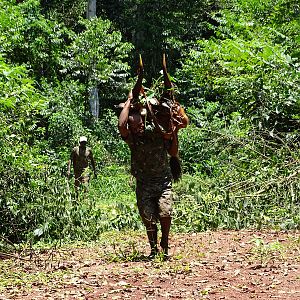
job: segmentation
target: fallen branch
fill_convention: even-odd
[[[19,256],[11,254],[0,252],[0,258],[5,259],[9,258],[13,258],[25,261],[30,261],[30,259],[23,258]]]

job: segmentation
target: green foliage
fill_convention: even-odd
[[[103,20],[99,18],[95,18],[91,20],[81,20],[80,25],[84,28],[82,32],[78,33],[74,38],[63,55],[61,72],[85,84],[88,90],[96,85],[99,89],[99,97],[102,102],[102,106],[109,104],[110,106],[120,98],[120,94],[127,87],[125,81],[128,74],[129,68],[128,64],[124,61],[128,56],[132,48],[131,44],[122,42],[122,36],[119,31],[114,31],[111,23],[107,20]]]
[[[198,42],[199,50],[194,50],[189,54],[189,58],[184,65],[181,74],[187,96],[193,99],[195,94],[200,106],[207,105],[207,100],[220,103],[220,109],[224,115],[229,115],[233,112],[237,111],[254,122],[257,126],[284,131],[287,126],[297,126],[298,122],[299,100],[299,74],[296,70],[296,64],[286,52],[283,46],[275,45],[260,38],[248,42],[238,39],[233,40],[227,39],[219,42],[215,40]]]
[[[264,5],[278,5],[272,1],[246,1],[239,1],[243,4],[222,10],[217,18],[220,25],[216,30],[216,37],[209,40],[199,40],[195,45],[195,49],[189,52],[177,74],[178,83],[183,97],[189,105],[188,112],[193,125],[181,132],[181,155],[185,170],[198,174],[201,179],[198,188],[195,183],[190,183],[195,187],[193,192],[180,193],[183,198],[180,210],[185,206],[190,207],[192,211],[201,211],[201,217],[194,218],[187,211],[183,213],[183,224],[188,224],[187,228],[191,230],[201,230],[213,227],[240,228],[252,226],[272,226],[282,228],[299,228],[298,207],[299,187],[297,181],[298,171],[296,165],[298,155],[299,135],[299,61],[291,45],[295,45],[296,39],[289,40],[284,38],[280,28],[293,24],[298,17],[292,14],[295,19],[281,19],[277,24],[274,18],[268,21],[263,14],[265,10]],[[254,19],[261,13],[261,24]],[[205,193],[200,185],[208,187]],[[280,1],[281,10],[286,5]],[[254,9],[249,8],[253,4]]]
[[[241,178],[240,170],[234,170],[232,165],[233,171],[228,170],[218,177],[210,178],[201,175],[185,176],[181,183],[175,186],[176,196],[173,226],[180,231],[202,231],[210,229],[228,228],[238,230],[244,228],[253,228],[257,229],[266,228],[272,228],[282,230],[299,229],[299,186],[294,168],[289,174],[279,174],[287,170],[283,168],[276,173],[274,168],[272,168],[272,177],[270,177],[271,170],[266,167],[264,169],[258,168],[251,177],[246,174]],[[249,173],[254,171],[253,165]]]
[[[89,118],[89,113],[84,100],[86,89],[84,85],[77,81],[71,80],[67,80],[54,83],[49,83],[43,82],[42,86],[44,95],[48,100],[48,104],[43,113],[46,118],[50,117],[51,114],[59,112],[65,109],[72,110],[80,120],[84,121]]]
[[[157,76],[158,71],[161,70],[162,52],[165,52],[170,55],[169,66],[173,71],[177,65],[173,63],[181,56],[182,51],[188,47],[191,41],[211,34],[212,32],[210,28],[213,21],[210,16],[211,12],[216,10],[218,1],[174,1],[172,2],[164,0],[156,1],[149,1],[131,0],[129,1],[98,1],[99,13],[105,17],[110,19],[118,26],[125,37],[134,44],[138,52],[136,53],[133,61],[135,67],[138,60],[138,54],[141,53],[145,63],[145,76],[149,82]]]
[[[199,40],[183,61],[182,68],[176,75],[183,99],[189,106],[187,111],[192,123],[190,127],[180,132],[181,156],[185,170],[196,175],[177,185],[178,201],[176,225],[182,230],[204,230],[208,228],[235,228],[272,226],[276,228],[287,229],[299,227],[298,209],[299,193],[297,161],[299,140],[299,58],[294,46],[299,42],[295,37],[298,27],[297,4],[292,1],[223,1],[224,9],[214,16],[220,25],[215,28],[215,37],[208,40]],[[285,19],[280,13],[288,8],[293,8]],[[289,27],[290,39],[285,35]],[[193,211],[199,211],[199,216],[194,216]]]
[[[121,163],[129,163],[129,149],[126,143],[122,140],[118,130],[118,118],[112,110],[108,109],[103,111],[98,121],[94,123],[93,133],[105,148],[109,154],[109,161],[115,161]]]
[[[58,0],[40,0],[41,5],[43,14],[48,18],[52,20],[56,20],[59,23],[63,23],[69,28],[75,31],[78,26],[78,20],[86,14],[87,2],[86,0],[66,0],[62,1]]]
[[[73,185],[73,180],[69,181],[64,174],[66,167],[60,164],[61,159],[53,152],[44,157],[44,161],[38,161],[33,154],[31,163],[36,165],[28,164],[28,157],[13,161],[13,166],[20,170],[6,170],[20,175],[16,178],[9,177],[10,173],[2,173],[0,184],[6,183],[6,190],[4,195],[2,192],[0,204],[2,208],[1,223],[1,235],[12,242],[20,242],[26,240],[36,241],[43,240],[47,241],[58,240],[70,240],[79,239],[86,240],[95,239],[102,232],[109,230],[120,230],[126,228],[141,229],[141,223],[135,205],[134,192],[128,184],[128,176],[119,167],[99,168],[98,178],[91,182],[91,188],[88,194],[81,192],[78,200],[76,200]],[[23,174],[21,178],[21,169]]]
[[[273,128],[285,132],[289,126],[298,127],[299,93],[299,74],[298,70],[299,58],[295,50],[299,48],[299,41],[295,36],[299,28],[299,16],[293,12],[297,12],[297,4],[292,1],[256,1],[241,1],[225,2],[230,4],[229,9],[225,9],[215,16],[220,26],[215,29],[217,39],[213,38],[209,40],[199,40],[194,50],[189,53],[179,74],[185,96],[198,105],[203,106],[207,100],[221,103],[220,109],[223,115],[228,115],[236,110],[254,121],[258,126]],[[281,15],[281,10],[286,10],[291,6],[294,10],[289,13],[289,18],[283,18],[276,22],[276,17]],[[272,7],[272,19],[264,17]],[[286,35],[286,28],[289,28],[289,39]]]
[[[2,126],[0,136],[8,141],[13,140],[18,140],[21,142],[28,142],[33,139],[39,137],[43,132],[43,128],[39,128],[38,119],[38,115],[45,106],[47,101],[45,99],[33,86],[34,81],[27,77],[27,70],[23,67],[11,67],[4,62],[0,56],[0,111]]]
[[[295,0],[250,0],[178,2],[125,1],[98,2],[98,14],[103,16],[88,20],[81,19],[84,13],[86,2],[80,0],[73,2],[43,1],[29,0],[18,4],[14,1],[0,1],[0,223],[1,249],[9,243],[83,239],[95,239],[105,230],[143,229],[135,202],[134,184],[128,170],[130,155],[128,147],[120,137],[117,127],[118,117],[112,107],[125,99],[129,88],[128,76],[130,62],[135,61],[133,45],[123,40],[134,41],[137,50],[143,54],[147,78],[152,82],[161,66],[161,55],[164,50],[169,56],[168,65],[172,71],[178,66],[175,80],[181,92],[179,99],[185,105],[192,124],[179,132],[180,154],[185,173],[182,181],[173,185],[176,193],[173,230],[192,231],[220,228],[271,227],[283,229],[299,228],[299,170],[298,166],[299,149],[299,41],[299,3]],[[96,160],[98,177],[92,179],[87,193],[80,192],[80,199],[75,201],[73,181],[68,181],[65,176],[71,148],[75,146],[81,134],[87,135]],[[99,88],[100,110],[99,120],[91,117],[88,99],[92,87]],[[148,92],[149,99],[160,87],[161,76]],[[180,69],[175,60],[182,57]]]
[[[121,42],[121,35],[112,29],[108,21],[82,21],[81,25],[87,29],[77,34],[66,31],[63,25],[47,20],[41,15],[38,1],[28,1],[19,5],[12,3],[1,7],[0,37],[3,42],[0,50],[6,60],[19,64],[26,63],[34,72],[30,72],[24,67],[6,64],[1,57],[0,64],[1,88],[0,101],[1,127],[1,153],[2,159],[0,165],[1,178],[0,182],[1,192],[0,206],[2,211],[0,233],[5,241],[18,242],[25,240],[81,238],[85,239],[93,238],[100,232],[109,228],[120,229],[129,225],[136,227],[137,214],[133,211],[130,203],[111,203],[91,211],[96,199],[100,201],[99,193],[108,194],[98,190],[92,201],[83,201],[82,205],[75,205],[70,197],[73,186],[68,184],[65,177],[66,165],[69,155],[68,150],[76,144],[79,136],[83,133],[89,136],[91,142],[95,144],[96,162],[103,163],[108,155],[109,151],[114,152],[113,148],[105,149],[102,143],[96,141],[87,126],[91,126],[89,108],[85,100],[90,85],[96,84],[99,79],[104,87],[102,94],[108,94],[111,88],[119,89],[126,76],[128,66],[123,60],[132,46]],[[111,128],[103,123],[103,127],[98,126],[99,132]],[[129,211],[127,218],[121,217],[123,211]],[[86,46],[89,42],[90,52],[86,56]],[[45,63],[51,72],[44,72]],[[116,97],[117,93],[110,92],[110,97]],[[38,80],[40,92],[35,87]],[[28,74],[35,75],[36,79],[30,78]],[[66,55],[70,55],[67,62]],[[67,65],[69,70],[63,69]]]
[[[39,1],[31,0],[17,5],[10,3],[2,8],[0,22],[0,36],[1,46],[0,51],[5,54],[6,58],[10,61],[17,64],[26,64],[33,73],[36,81],[49,81],[78,80],[85,85],[86,91],[84,97],[87,98],[91,87],[97,86],[100,91],[99,95],[104,105],[112,101],[118,101],[126,85],[125,80],[128,75],[129,67],[126,61],[132,48],[131,44],[123,42],[120,32],[113,29],[110,21],[95,18],[91,20],[80,20],[77,25],[81,31],[76,32],[66,28],[65,24],[48,19],[42,14]]]
[[[76,140],[75,137],[78,137],[83,130],[82,124],[80,122],[77,117],[72,110],[63,109],[61,112],[53,113],[49,119],[49,124],[48,129],[49,139],[50,143],[54,146],[70,146],[75,143]]]
[[[269,261],[273,259],[277,256],[279,256],[282,261],[285,257],[286,251],[287,253],[286,245],[284,245],[278,241],[269,243],[264,241],[263,239],[257,237],[252,240],[253,246],[251,250],[251,251],[253,255],[253,259],[257,259],[263,267],[267,265]]]
[[[26,64],[38,81],[42,77],[54,78],[58,75],[57,65],[59,62],[59,53],[64,49],[66,41],[70,34],[61,24],[58,24],[44,18],[41,13],[38,0],[29,0],[17,5],[13,3],[6,1],[6,5],[0,10],[0,30],[1,52],[5,54],[8,60],[16,64]]]
[[[1,146],[0,153],[1,157],[0,166],[0,188],[1,226],[0,231],[2,235],[15,238],[23,234],[18,230],[19,226],[26,231],[26,225],[32,222],[24,216],[20,217],[20,208],[18,204],[19,199],[30,202],[30,194],[27,190],[31,183],[31,175],[35,173],[40,167],[43,156],[37,154],[40,152],[38,139],[43,136],[45,129],[39,125],[39,116],[46,103],[45,99],[33,86],[33,81],[27,77],[27,70],[23,67],[11,67],[2,60],[0,62],[1,91],[0,94],[0,113],[1,119],[0,142]]]

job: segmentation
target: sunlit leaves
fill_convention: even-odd
[[[259,126],[268,126],[284,132],[290,126],[296,127],[297,121],[292,117],[298,113],[300,89],[299,84],[300,76],[297,70],[297,60],[288,40],[278,43],[279,31],[275,32],[275,25],[270,23],[259,26],[255,20],[250,18],[249,13],[242,10],[246,7],[239,6],[231,11],[222,11],[219,19],[221,26],[217,29],[217,33],[221,33],[222,39],[199,40],[196,49],[190,52],[183,65],[182,71],[186,93],[189,89],[192,96],[198,88],[198,94],[202,99],[220,101],[224,115],[228,115],[235,110],[250,118]],[[240,8],[244,14],[235,14]]]
[[[65,42],[71,33],[61,24],[55,23],[47,19],[42,15],[38,0],[29,0],[18,5],[14,3],[7,4],[7,6],[0,11],[0,35],[1,44],[0,51],[5,54],[7,59],[14,63],[22,64],[26,64],[39,81],[41,77],[55,78],[57,75],[57,66],[60,53],[65,47]]]
[[[68,48],[62,61],[63,66],[67,71],[71,73],[74,78],[79,78],[83,79],[91,86],[98,83],[107,83],[113,80],[124,80],[130,67],[124,62],[133,46],[128,43],[122,42],[122,37],[120,33],[112,30],[111,22],[96,18],[91,20],[82,20],[81,22],[85,29],[84,31],[78,34]]]

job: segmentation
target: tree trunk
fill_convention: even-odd
[[[87,19],[89,19],[95,17],[96,17],[96,0],[90,0],[88,1],[87,14]]]
[[[98,90],[97,86],[95,86],[91,88],[89,96],[90,109],[93,116],[97,119],[98,119],[99,113],[99,103]],[[90,0],[88,1],[87,12],[87,18],[90,19],[96,17],[96,0]]]

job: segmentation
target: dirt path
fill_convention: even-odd
[[[30,259],[25,257],[24,260],[0,260],[0,299],[158,299],[300,299],[300,232],[290,232],[218,231],[193,234],[175,234],[171,236],[170,260],[164,262],[158,257],[153,260],[147,260],[145,256],[148,250],[144,235],[140,233],[105,234],[100,242],[86,246],[79,246],[68,249],[51,250],[44,253],[35,253]]]

